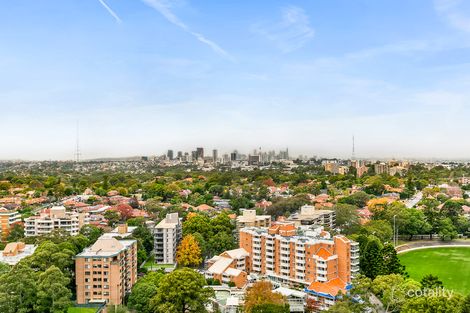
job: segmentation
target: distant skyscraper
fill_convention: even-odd
[[[235,151],[231,153],[230,156],[230,160],[232,161],[236,161],[237,159],[237,152]]]
[[[183,157],[183,152],[182,151],[178,151],[177,154],[177,158],[181,160]]]
[[[214,163],[218,161],[218,151],[219,150],[215,149],[212,151],[213,161]]]
[[[198,158],[203,159],[204,157],[204,148],[200,147],[196,148],[196,158],[200,159]]]
[[[253,165],[255,166],[259,165],[260,161],[260,156],[258,155],[249,155],[248,160],[249,165]]]
[[[168,150],[167,155],[167,156],[169,160],[173,160],[174,157],[173,150]]]

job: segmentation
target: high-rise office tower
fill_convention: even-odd
[[[199,160],[199,158],[202,159],[204,158],[204,148],[200,147],[199,147],[197,148],[196,149],[196,156]]]
[[[215,148],[212,152],[213,161],[214,163],[218,162],[218,150],[216,149]]]
[[[173,150],[168,150],[167,155],[167,156],[169,160],[173,160],[174,156]]]

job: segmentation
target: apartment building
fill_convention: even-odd
[[[0,207],[0,230],[2,237],[3,237],[7,236],[12,226],[16,223],[22,222],[21,221],[21,215],[18,211],[14,210],[9,210],[3,207]]]
[[[389,168],[389,166],[387,164],[383,163],[378,163],[374,164],[374,172],[379,175],[384,174],[388,174]]]
[[[182,238],[182,224],[177,213],[166,214],[165,220],[164,218],[155,228],[154,235],[154,244],[155,262],[159,264],[176,264],[176,254],[177,248]]]
[[[279,222],[272,225],[269,229],[261,228],[245,228],[240,231],[240,247],[246,250],[250,256],[247,260],[246,268],[248,273],[257,273],[265,276],[274,282],[291,285],[303,285],[306,292],[314,296],[324,309],[334,304],[337,295],[340,290],[344,293],[349,289],[351,280],[359,271],[359,245],[343,236],[336,236],[332,237],[319,226],[301,226],[297,228],[293,222]]]
[[[130,293],[133,286],[137,280],[137,240],[118,240],[114,238],[105,236],[98,239],[92,246],[87,248],[75,258],[76,271],[77,303],[82,304],[94,303],[121,304],[125,296]]]
[[[62,229],[74,236],[79,234],[80,228],[84,225],[89,224],[90,220],[88,212],[79,213],[74,211],[66,211],[66,208],[62,206],[56,206],[42,211],[39,215],[28,217],[24,222],[25,229],[24,229],[26,237],[45,235],[56,229]]]
[[[241,211],[242,215],[238,216],[236,220],[236,232],[235,234],[238,240],[240,229],[247,227],[271,227],[271,215],[257,215],[256,210],[248,209],[242,209]]]
[[[331,210],[324,210],[316,209],[315,206],[307,205],[303,205],[298,213],[295,213],[289,216],[287,219],[288,222],[293,222],[296,227],[303,225],[320,225],[331,228],[334,228],[336,224],[336,216],[335,211]]]

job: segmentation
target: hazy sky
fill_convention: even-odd
[[[161,154],[169,148],[189,151],[200,145],[208,149],[250,151],[254,148],[275,149],[288,147],[292,153],[325,156],[349,156],[351,152],[351,136],[356,136],[356,153],[358,157],[438,157],[459,158],[470,157],[470,1],[460,0],[357,0],[299,1],[81,0],[16,0],[0,1],[0,159],[71,159],[74,153],[76,120],[80,121],[80,144],[84,158],[135,155]]]

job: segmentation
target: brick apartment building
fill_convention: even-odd
[[[124,298],[131,290],[137,279],[137,240],[118,240],[112,237],[101,236],[91,247],[86,248],[83,252],[77,255],[75,260],[76,270],[77,304],[99,303],[121,304]]]
[[[245,228],[240,231],[240,245],[250,256],[246,261],[246,269],[248,273],[258,273],[279,284],[300,285],[304,286],[306,291],[318,301],[320,306],[325,309],[333,304],[339,291],[346,292],[350,287],[351,280],[355,274],[359,272],[359,247],[357,243],[350,240],[343,236],[336,236],[332,237],[319,226],[301,226],[297,228],[293,222],[274,223],[270,228]]]

